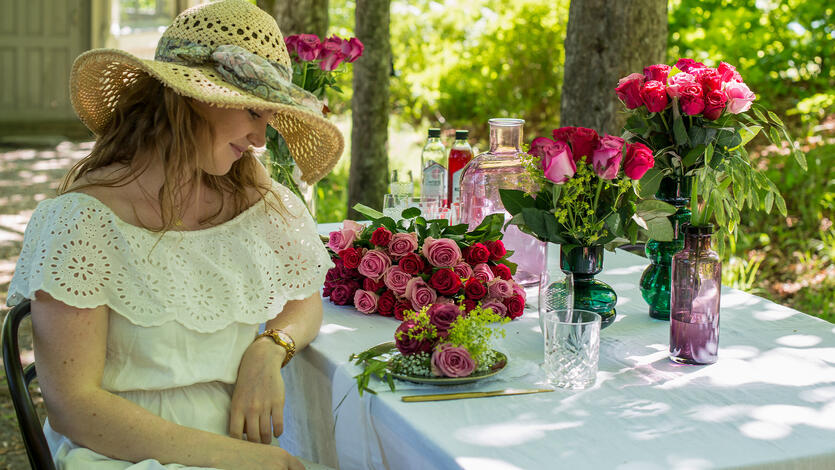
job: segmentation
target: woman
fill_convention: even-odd
[[[281,433],[284,390],[280,369],[317,335],[321,320],[320,288],[331,262],[302,203],[287,189],[271,181],[248,147],[263,147],[268,123],[284,136],[307,182],[317,181],[334,167],[344,145],[338,130],[321,116],[321,103],[291,84],[290,64],[280,31],[272,18],[245,0],[229,0],[193,8],[179,15],[160,41],[155,60],[142,60],[119,50],[92,50],[77,58],[71,78],[72,101],[81,120],[98,136],[93,151],[69,172],[57,198],[40,203],[29,223],[7,303],[11,306],[30,298],[38,374],[49,417],[44,430],[58,469],[159,469],[164,468],[301,469],[300,461],[270,442]],[[259,324],[266,322],[267,331],[257,336]]]

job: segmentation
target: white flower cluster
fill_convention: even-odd
[[[396,373],[400,374],[416,376],[428,377],[432,376],[430,369],[430,354],[425,352],[420,352],[406,356],[399,355],[392,359],[391,366],[391,370]]]
[[[499,359],[495,350],[490,349],[481,355],[481,357],[477,358],[477,366],[474,373],[478,373],[485,372]]]

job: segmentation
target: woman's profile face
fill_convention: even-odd
[[[273,115],[270,111],[250,109],[238,109],[222,108],[199,102],[194,100],[194,105],[213,130],[213,137],[206,137],[211,141],[204,144],[206,155],[199,159],[199,165],[200,169],[211,175],[222,176],[229,172],[232,166],[250,146],[261,147],[265,146],[265,137],[266,127]]]

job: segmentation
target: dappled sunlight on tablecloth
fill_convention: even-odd
[[[521,419],[512,422],[508,422],[489,424],[460,428],[455,434],[456,439],[467,443],[495,447],[502,447],[515,446],[526,442],[544,438],[547,432],[574,428],[582,426],[582,421],[564,421],[546,422],[539,420],[528,421]]]

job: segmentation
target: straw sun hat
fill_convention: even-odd
[[[274,19],[264,11],[245,0],[225,0],[197,6],[180,13],[158,42],[155,60],[141,59],[121,50],[97,49],[83,53],[74,62],[70,82],[72,104],[81,121],[98,136],[111,118],[122,92],[131,86],[141,74],[148,74],[180,94],[215,106],[240,109],[249,108],[277,112],[277,117],[269,123],[283,136],[302,173],[302,178],[309,183],[318,181],[334,168],[343,150],[343,137],[335,126],[323,117],[321,103],[311,94],[292,84],[292,66],[282,35]]]

